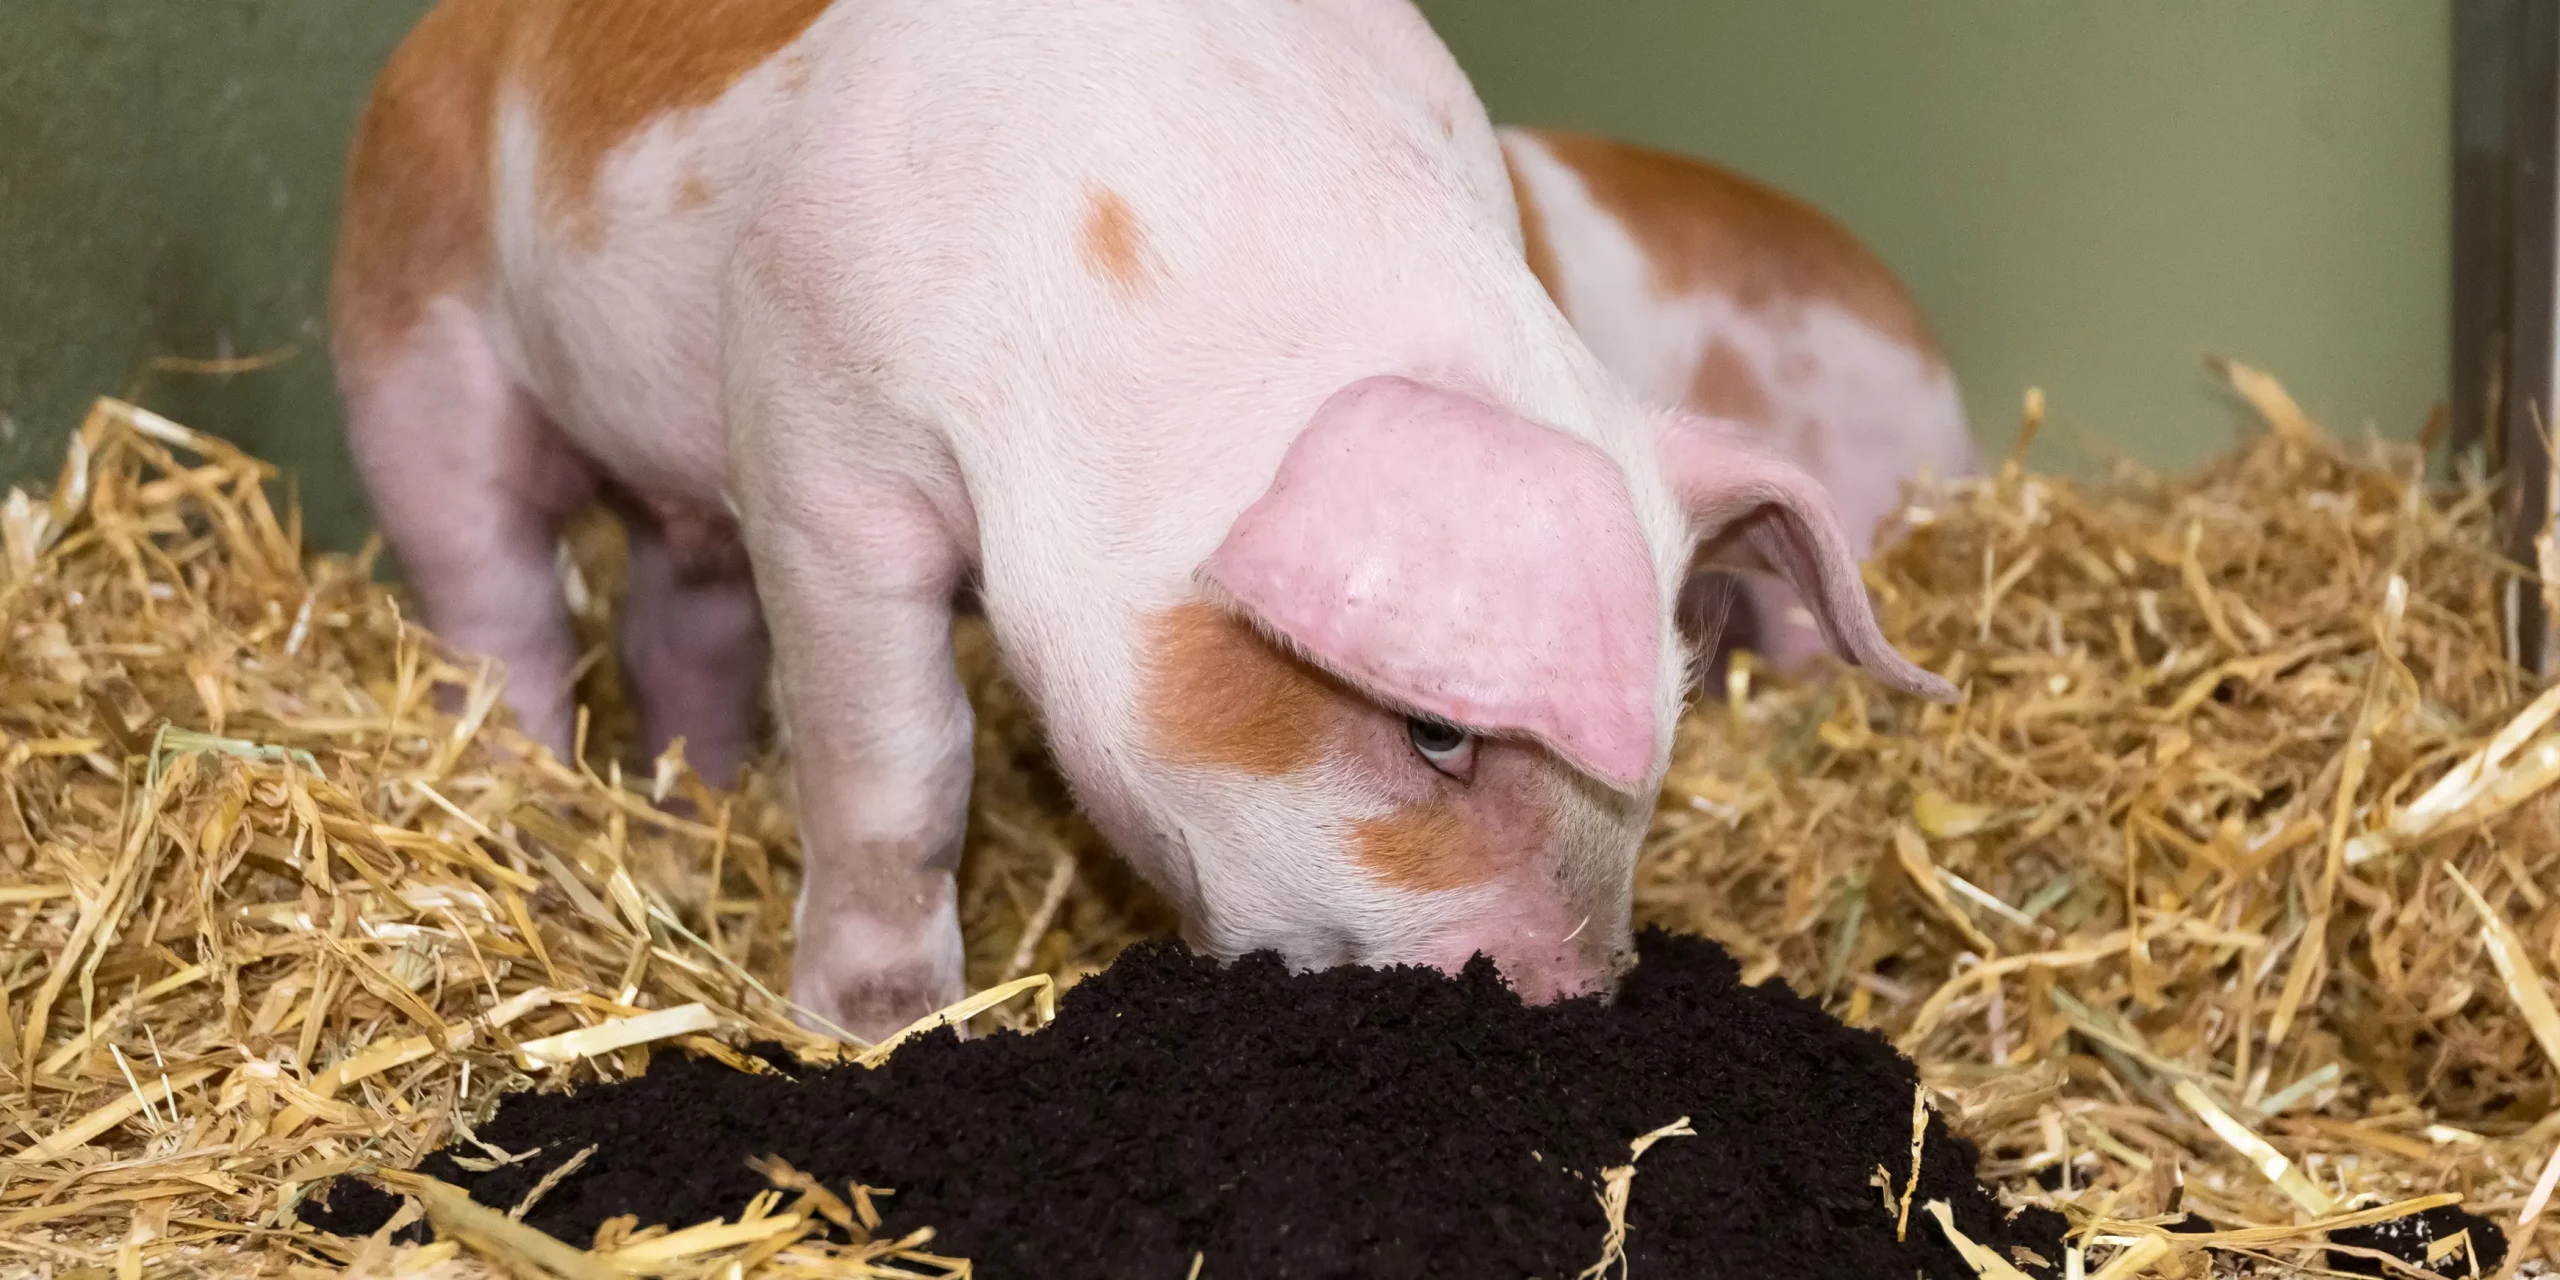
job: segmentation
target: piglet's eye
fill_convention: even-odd
[[[1410,717],[1407,721],[1409,740],[1418,754],[1435,769],[1463,781],[1471,774],[1476,736],[1463,729],[1443,721],[1426,717]]]

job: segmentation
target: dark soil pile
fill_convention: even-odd
[[[1975,1179],[1976,1150],[1931,1120],[1907,1241],[1899,1243],[1876,1170],[1907,1179],[1914,1068],[1877,1035],[1848,1028],[1776,983],[1746,988],[1732,959],[1710,942],[1652,932],[1618,1000],[1525,1008],[1481,958],[1457,979],[1418,969],[1343,969],[1294,976],[1269,956],[1221,966],[1166,943],[1140,946],[1069,994],[1049,1031],[963,1042],[945,1030],[903,1046],[884,1067],[804,1073],[795,1083],[665,1054],[637,1082],[508,1100],[479,1136],[512,1152],[541,1145],[545,1155],[478,1175],[437,1154],[423,1168],[495,1206],[509,1207],[562,1158],[592,1143],[601,1149],[532,1210],[530,1223],[579,1244],[614,1214],[678,1226],[734,1214],[765,1184],[746,1162],[772,1153],[838,1187],[853,1179],[888,1188],[886,1232],[933,1225],[936,1251],[968,1257],[990,1278],[1181,1276],[1205,1253],[1204,1276],[1239,1278],[1422,1276],[1568,1279],[1598,1259],[1605,1228],[1600,1173],[1626,1161],[1630,1139],[1687,1115],[1697,1135],[1659,1141],[1636,1166],[1627,1250],[1637,1276],[1968,1280],[1973,1274],[1920,1206],[1944,1198],[1974,1240],[2059,1260],[2060,1216],[2033,1210],[2011,1219]],[[381,1200],[354,1196],[313,1224],[348,1232],[380,1225]]]
[[[2418,1270],[2447,1276],[2494,1275],[2507,1257],[2507,1241],[2501,1229],[2490,1221],[2452,1204],[2366,1226],[2331,1231],[2329,1242],[2388,1254]],[[2345,1273],[2379,1276],[2385,1274],[2385,1265],[2372,1257],[2330,1251],[2326,1263],[2331,1269]],[[2467,1231],[2477,1258],[2467,1257],[2457,1248],[2432,1264],[2428,1260],[2429,1247]]]

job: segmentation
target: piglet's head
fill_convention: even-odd
[[[1679,672],[1658,560],[1619,466],[1587,443],[1469,397],[1400,378],[1356,382],[1326,402],[1287,453],[1268,492],[1242,515],[1198,575],[1196,595],[1151,619],[1141,734],[1154,764],[1154,823],[1175,828],[1188,864],[1185,916],[1194,943],[1219,954],[1276,948],[1295,963],[1428,963],[1453,968],[1482,950],[1532,999],[1607,988],[1627,953],[1632,862],[1667,748]]]
[[[1156,876],[1180,901],[1192,943],[1218,955],[1275,949],[1297,965],[1420,963],[1453,969],[1481,951],[1531,1000],[1608,990],[1629,959],[1631,881],[1685,686],[1688,658],[1672,625],[1672,602],[1697,532],[1727,551],[1725,559],[1785,575],[1814,606],[1836,648],[1901,687],[1941,691],[1878,636],[1849,549],[1817,484],[1762,455],[1728,451],[1724,435],[1662,435],[1650,516],[1626,470],[1591,444],[1474,398],[1403,378],[1357,382],[1326,401],[1287,453],[1268,491],[1243,514],[1197,575],[1195,595],[1151,617],[1143,641],[1136,795]],[[1690,515],[1689,529],[1661,498],[1667,487]]]

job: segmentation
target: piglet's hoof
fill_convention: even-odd
[[[823,1035],[850,1034],[872,1044],[885,1039],[922,1018],[963,999],[967,995],[959,939],[955,936],[944,954],[908,954],[896,957],[856,954],[862,950],[840,938],[806,940],[794,968],[792,999],[802,1012],[795,1015],[802,1026]]]

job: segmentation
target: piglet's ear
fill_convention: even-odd
[[[1658,436],[1665,472],[1715,565],[1780,574],[1809,606],[1829,647],[1845,661],[1864,667],[1887,685],[1939,701],[1953,701],[1957,692],[1946,680],[1911,663],[1884,638],[1876,622],[1859,571],[1859,560],[1843,530],[1828,494],[1813,477],[1746,441],[1733,426],[1686,415],[1668,422]]]
[[[1631,792],[1650,774],[1657,741],[1656,689],[1666,628],[1656,572],[1619,468],[1584,442],[1481,401],[1404,378],[1375,377],[1352,384],[1326,401],[1285,455],[1270,489],[1242,515],[1200,573],[1206,583],[1307,658],[1388,705],[1486,732],[1534,737],[1576,768]]]

